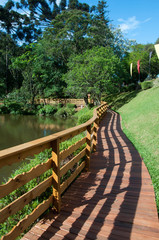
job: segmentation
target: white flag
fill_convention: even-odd
[[[159,60],[159,44],[154,45],[155,47],[156,53],[158,57]]]
[[[133,63],[131,63],[130,66],[130,74],[132,78],[132,71]]]

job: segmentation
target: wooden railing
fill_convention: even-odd
[[[53,191],[51,196],[36,207],[31,214],[28,215],[23,219],[8,233],[1,239],[9,239],[13,240],[23,232],[41,215],[52,205],[59,213],[61,205],[61,196],[74,179],[78,176],[81,171],[84,169],[89,172],[91,150],[96,150],[97,132],[99,121],[101,120],[107,109],[107,104],[105,103],[94,110],[93,116],[90,120],[83,124],[57,133],[52,135],[7,149],[0,151],[0,168],[4,166],[19,162],[27,157],[41,152],[46,149],[52,148],[52,157],[46,162],[36,166],[28,172],[18,175],[14,178],[8,181],[6,184],[0,185],[0,198],[4,197],[25,184],[49,170],[52,169],[52,175],[35,187],[18,198],[2,209],[0,211],[0,223],[4,222],[7,218],[24,208],[24,206],[43,193],[48,187],[53,186]],[[86,136],[65,150],[60,152],[59,147],[60,143],[77,135],[86,131]],[[65,164],[61,168],[61,162],[82,146],[86,145],[86,147]],[[66,179],[61,185],[60,180],[75,164],[77,165],[76,169],[72,173],[68,179]],[[84,162],[79,160],[85,156]]]
[[[65,104],[70,103],[78,105],[82,105],[85,106],[85,103],[83,99],[68,99],[70,98],[63,99],[59,98],[61,99],[50,98],[46,98],[48,99],[40,99],[36,100],[37,103],[41,103],[40,104],[45,102],[47,104],[56,104],[60,103]]]

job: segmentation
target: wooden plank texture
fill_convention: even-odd
[[[100,124],[97,135],[97,150],[91,155],[90,168],[90,172],[83,172],[80,176],[68,189],[62,197],[62,205],[61,212],[58,214],[52,211],[25,235],[23,240],[31,240],[33,235],[35,239],[80,239],[119,240],[159,240],[159,229],[158,216],[155,201],[155,197],[150,176],[140,156],[130,141],[126,137],[122,131],[120,124],[120,116],[116,113],[109,110]]]

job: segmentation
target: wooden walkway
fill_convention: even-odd
[[[98,132],[98,138],[97,151],[91,155],[91,167],[90,172],[82,173],[78,179],[74,182],[64,195],[62,199],[62,208],[59,215],[52,211],[38,223],[22,238],[23,240],[70,239],[86,239],[93,239],[126,240],[130,239],[137,240],[155,240],[159,239],[159,225],[154,193],[150,177],[148,172],[140,156],[134,147],[121,130],[119,115],[109,110],[105,117],[100,124]]]

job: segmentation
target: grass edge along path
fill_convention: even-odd
[[[140,154],[143,159],[151,177],[155,193],[157,209],[159,215],[159,145],[158,147],[159,141],[159,103],[158,99],[159,93],[159,88],[153,88],[148,90],[137,93],[134,98],[129,101],[118,109],[116,109],[122,117],[122,126],[123,130],[126,135],[134,145]]]

